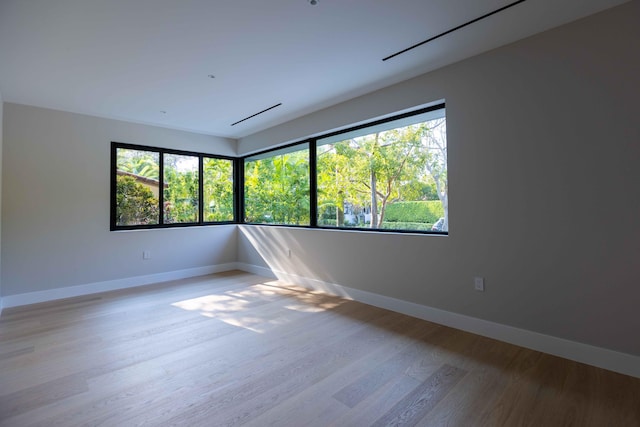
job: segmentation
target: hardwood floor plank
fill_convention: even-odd
[[[0,427],[101,425],[106,426],[167,425],[214,426],[340,426],[398,425],[459,426],[640,426],[640,380],[456,330],[392,312],[242,272],[230,272],[2,311],[0,322]]]
[[[348,407],[353,408],[369,396],[375,393],[378,389],[386,384],[391,380],[404,372],[424,350],[423,346],[416,343],[379,365],[357,380],[333,394],[334,398]]]
[[[18,348],[20,349],[8,351],[0,353],[0,360],[12,358],[14,357],[21,356],[34,352],[35,348],[34,346],[27,346],[29,347]]]
[[[344,405],[336,404],[335,390],[343,390],[351,384],[363,382],[363,378],[369,378],[372,371],[378,372],[382,368],[386,368],[389,360],[409,351],[412,348],[442,327],[434,324],[425,325],[413,323],[400,333],[394,336],[354,363],[343,366],[334,370],[330,375],[306,388],[292,398],[285,400],[245,425],[258,427],[262,425],[284,425],[289,420],[305,420],[299,425],[327,425],[346,413],[349,408]],[[380,385],[373,393],[385,385]]]
[[[258,415],[266,410],[265,404],[276,404],[329,374],[339,365],[349,363],[371,351],[371,348],[390,335],[387,328],[364,328],[339,341],[323,347],[304,357],[293,361],[253,380],[219,394],[212,395],[209,400],[170,420],[169,423],[182,424],[201,423],[213,419],[217,425],[238,425]],[[404,320],[391,313],[371,320],[372,324],[392,328]]]
[[[12,417],[29,411],[40,406],[49,404],[65,398],[79,394],[87,390],[86,378],[81,375],[71,375],[71,376],[59,378],[33,387],[0,396],[0,413],[4,417]]]
[[[240,329],[223,343],[203,340],[200,345],[178,350],[172,354],[189,352],[183,362],[173,363],[162,361],[166,369],[165,378],[156,382],[152,381],[141,383],[126,390],[119,388],[107,398],[108,404],[99,406],[99,402],[88,402],[94,418],[101,416],[110,417],[113,422],[126,420],[136,414],[131,411],[120,411],[115,417],[109,414],[111,404],[134,408],[142,401],[148,406],[159,406],[163,408],[170,408],[173,413],[186,392],[186,402],[190,405],[195,402],[187,400],[191,395],[205,397],[218,388],[226,387],[226,383],[234,383],[238,381],[246,381],[245,374],[265,369],[271,365],[264,353],[275,358],[282,364],[287,359],[281,360],[287,347],[291,347],[291,357],[299,357],[304,351],[305,345],[291,345],[285,343],[285,349],[281,348],[283,343],[271,340],[263,334],[257,334],[247,329]],[[310,326],[297,322],[284,323],[280,322],[281,328],[296,328],[291,331],[292,338],[297,338],[291,343],[300,344],[302,338],[313,344],[311,350],[320,348],[322,342],[316,340],[312,334],[303,334],[304,330]],[[367,322],[384,311],[372,310],[364,306],[358,305],[348,313],[359,327],[366,327]],[[183,380],[183,375],[199,368],[203,368],[199,378],[212,377],[211,382],[201,384]],[[56,418],[49,417],[42,425],[61,424],[74,417],[74,413],[65,413]],[[334,328],[341,333],[325,338],[325,343],[353,331],[338,324]],[[164,401],[154,398],[158,388],[168,391],[174,390],[171,396]],[[245,370],[238,360],[245,360],[252,365]],[[195,354],[203,355],[209,363],[203,365],[204,359],[194,359]],[[229,348],[229,352],[219,353],[220,347]],[[344,317],[332,316],[343,323]],[[175,367],[189,367],[186,371],[182,368],[176,371]],[[282,300],[276,300],[272,304],[282,304]],[[250,351],[237,352],[238,347]],[[260,310],[253,316],[262,316]],[[226,325],[209,318],[217,324]],[[290,311],[290,315],[296,315],[296,312]],[[331,326],[326,320],[323,324]],[[256,365],[256,359],[261,362]]]
[[[331,421],[328,425],[335,427],[349,427],[370,426],[386,414],[399,402],[414,390],[420,386],[421,382],[413,378],[406,375],[401,375],[385,385],[344,415]],[[314,424],[319,426],[325,424]]]
[[[458,368],[448,365],[444,365],[440,369],[398,403],[386,414],[374,423],[372,427],[397,426],[416,426],[451,390],[467,372]]]
[[[325,336],[319,341],[316,334],[298,328],[299,324],[295,326],[298,332],[292,331],[288,335],[287,343],[284,347],[280,346],[268,350],[266,357],[260,357],[260,352],[255,352],[258,356],[247,360],[247,364],[241,364],[235,373],[231,369],[226,373],[221,373],[215,382],[224,382],[234,384],[244,384],[253,379],[249,373],[264,372],[272,372],[283,369],[294,360],[303,356],[309,357],[326,347],[333,345],[340,340],[344,340],[349,334],[353,333],[355,327],[359,329],[366,327],[367,323],[380,314],[369,310],[362,311],[357,307],[349,312],[349,316],[335,316],[334,313],[330,313],[332,320],[322,322],[323,327],[326,326],[335,332]],[[217,366],[212,366],[212,370],[216,370]],[[366,314],[364,318],[359,313]],[[203,405],[208,405],[204,400]],[[190,410],[186,406],[184,410]],[[259,334],[260,339],[264,337]],[[307,325],[307,328],[314,325]]]

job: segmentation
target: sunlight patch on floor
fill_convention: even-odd
[[[263,333],[272,328],[294,321],[285,315],[274,318],[273,313],[267,314],[263,317],[255,314],[260,312],[260,307],[255,305],[255,301],[269,301],[274,300],[274,296],[288,296],[291,301],[283,306],[284,310],[306,313],[318,313],[335,308],[344,302],[344,300],[329,298],[324,294],[297,287],[286,287],[279,281],[271,281],[256,284],[242,290],[230,290],[221,294],[213,294],[176,302],[170,305],[188,311],[196,312],[205,317],[216,319],[233,326],[242,328],[259,333]]]
[[[237,312],[245,309],[249,302],[245,300],[225,295],[209,295],[201,297],[182,301],[174,303],[171,305],[189,311],[200,311],[205,313],[224,312]]]
[[[287,305],[286,308],[292,310],[304,312],[321,312],[333,309],[343,304],[348,301],[338,299],[324,300],[320,300],[312,298],[302,298],[296,303]]]
[[[244,299],[228,295],[208,295],[202,297],[176,302],[170,305],[184,310],[196,312],[205,317],[216,319],[233,326],[242,328],[259,333],[265,332],[256,325],[263,324],[266,320],[258,317],[242,315],[242,311],[248,311],[250,302]]]

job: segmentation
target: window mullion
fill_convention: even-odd
[[[234,215],[236,223],[245,223],[245,215],[244,208],[245,210],[244,195],[244,159],[239,158],[234,161],[235,200],[235,210]]]
[[[317,154],[316,149],[317,145],[315,139],[309,141],[309,177],[310,217],[310,227],[317,227]]]
[[[203,155],[199,154],[199,161],[198,184],[198,204],[199,206],[198,211],[198,215],[199,221],[197,222],[201,225],[204,224],[204,166]]]
[[[164,176],[164,152],[159,150],[159,186],[158,197],[159,203],[159,222],[158,220],[159,225],[164,225],[164,187],[165,183]]]

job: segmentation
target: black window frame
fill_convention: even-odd
[[[172,228],[233,224],[254,226],[302,228],[357,232],[406,234],[449,235],[448,231],[390,229],[344,227],[318,225],[317,158],[317,141],[327,138],[379,125],[393,121],[438,110],[446,109],[445,103],[441,102],[430,106],[363,123],[343,129],[322,134],[262,150],[256,151],[243,156],[231,156],[172,149],[111,141],[110,217],[110,231],[117,231]],[[118,148],[144,151],[159,152],[159,181],[163,183],[164,173],[164,154],[171,154],[198,157],[199,161],[199,170],[198,175],[199,183],[198,200],[199,210],[198,221],[189,223],[164,223],[163,199],[164,191],[160,190],[158,200],[159,215],[158,224],[134,225],[116,225],[117,209],[117,152]],[[250,158],[289,148],[298,147],[302,150],[306,144],[309,152],[309,221],[308,225],[259,223],[245,222],[245,168],[245,161]],[[204,221],[203,185],[203,158],[223,159],[231,161],[233,170],[233,203],[234,209],[233,220],[225,221]]]
[[[448,235],[449,231],[389,229],[327,226],[317,225],[317,202],[318,198],[317,187],[317,141],[327,138],[379,125],[393,121],[439,110],[446,110],[445,102],[441,102],[430,106],[368,122],[336,131],[330,132],[312,137],[263,150],[257,151],[239,158],[239,164],[242,169],[238,183],[238,198],[242,204],[242,214],[237,223],[244,225],[255,225],[271,227],[285,227],[315,229],[361,232],[405,234]],[[310,225],[296,225],[244,222],[244,165],[246,159],[292,147],[301,146],[308,144],[309,149],[310,219]]]
[[[172,149],[111,141],[110,196],[110,231],[118,231],[148,229],[186,227],[229,224],[237,224],[239,212],[237,186],[237,171],[238,161],[237,157]],[[154,152],[159,153],[159,182],[164,183],[164,155],[184,155],[198,158],[198,221],[185,223],[165,223],[163,206],[164,192],[161,184],[160,187],[158,201],[159,216],[157,224],[129,225],[117,225],[117,153],[118,149],[124,149]],[[226,221],[204,221],[204,210],[203,197],[204,181],[203,177],[204,173],[203,162],[204,158],[227,160],[231,161],[233,172],[233,203],[234,211],[232,220]]]

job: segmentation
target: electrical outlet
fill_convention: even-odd
[[[286,251],[288,259],[289,257],[290,259],[292,254],[291,249],[287,249]]]
[[[146,260],[151,259],[151,252],[149,251],[143,251],[143,259]]]
[[[484,278],[482,277],[475,277],[474,280],[474,286],[475,290],[483,292],[484,290]]]

